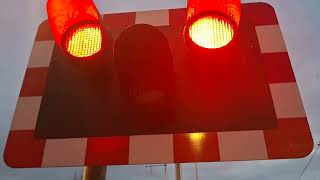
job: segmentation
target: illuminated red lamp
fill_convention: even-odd
[[[240,0],[188,0],[187,15],[187,19],[185,28],[184,33],[186,41],[191,45],[207,49],[216,49],[224,47],[231,43],[234,38],[238,28],[240,20]]]
[[[48,17],[50,25],[52,31],[56,42],[61,49],[68,55],[75,58],[80,59],[88,59],[98,54],[102,51],[103,47],[104,39],[103,27],[101,23],[101,17],[93,1],[94,0],[48,0],[47,5],[47,9]]]

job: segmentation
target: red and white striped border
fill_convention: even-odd
[[[311,134],[295,78],[292,69],[287,51],[275,13],[272,7],[264,3],[242,4],[243,11],[242,18],[250,18],[256,26],[257,35],[263,57],[263,62],[265,66],[278,121],[278,128],[267,130],[223,132],[204,133],[198,141],[193,142],[190,134],[145,135],[124,137],[57,139],[35,139],[34,132],[39,109],[46,82],[47,75],[52,53],[54,49],[54,41],[46,22],[42,23],[39,28],[27,69],[11,127],[4,155],[4,160],[9,167],[41,167],[114,165],[187,162],[202,162],[219,161],[297,158],[303,157],[309,154],[313,147]],[[120,14],[111,14],[103,16],[111,30],[122,29],[132,24],[144,23],[156,26],[183,26],[185,22],[186,9],[170,9],[144,12],[136,12]]]

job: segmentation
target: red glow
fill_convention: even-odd
[[[69,32],[82,27],[88,24],[90,25],[95,24],[100,25],[100,15],[93,1],[93,0],[48,0],[47,5],[47,9],[48,17],[51,29],[53,33],[55,39],[60,48],[65,48],[66,41],[67,37],[66,37]]]
[[[187,24],[186,25],[185,32],[186,38],[201,47],[211,49],[220,48],[226,45],[231,42],[237,29],[239,25],[240,19],[240,0],[188,0]],[[201,34],[205,34],[202,38]]]

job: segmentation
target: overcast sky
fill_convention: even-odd
[[[47,0],[1,0],[0,11],[0,155],[0,180],[68,180],[72,179],[74,172],[81,173],[81,168],[18,169],[10,169],[4,165],[2,156],[5,143],[18,96],[38,25],[46,18],[45,4]],[[320,0],[261,0],[273,5],[276,11],[289,53],[307,114],[315,142],[320,141],[320,34],[320,13],[319,9],[320,5]],[[283,160],[240,162],[218,163],[203,163],[199,164],[199,172],[200,180],[207,180],[211,179],[228,180],[232,179],[243,180],[272,180],[276,179],[283,180],[295,180],[307,162],[308,158],[296,160]],[[185,7],[187,0],[95,0],[97,6],[101,13],[123,12]],[[150,179],[163,179],[163,168],[155,168],[152,175],[149,170],[143,166],[117,166],[108,168],[108,179],[112,180],[129,179],[133,180]],[[302,179],[307,180],[320,180],[320,150],[310,165]],[[183,165],[183,180],[189,180],[194,179],[194,174],[193,164]],[[169,165],[168,170],[169,179],[174,179],[174,170],[172,165]],[[256,2],[252,0],[242,0],[242,2]]]

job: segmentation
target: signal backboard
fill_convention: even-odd
[[[298,158],[307,156],[312,151],[313,143],[311,133],[291,65],[289,57],[274,10],[271,6],[263,3],[242,4],[242,18],[253,25],[254,30],[252,36],[256,37],[257,45],[253,47],[259,51],[261,57],[259,61],[263,66],[266,81],[271,95],[276,121],[269,126],[255,127],[244,127],[236,129],[198,133],[176,133],[132,135],[127,135],[108,137],[101,135],[76,134],[61,136],[52,134],[46,135],[37,134],[39,122],[39,114],[48,83],[52,61],[59,53],[55,46],[47,20],[40,25],[26,72],[13,120],[4,155],[5,162],[8,166],[17,168],[34,167],[83,166],[140,164],[157,163],[205,162],[222,161],[279,159]],[[136,12],[117,14],[110,14],[103,16],[115,38],[128,26],[136,24],[149,24],[161,30],[167,37],[170,43],[182,44],[184,39],[170,36],[167,29],[183,28],[186,16],[186,9],[170,9],[144,12]],[[60,123],[58,127],[63,131],[64,125]],[[178,55],[171,49],[173,58]]]

